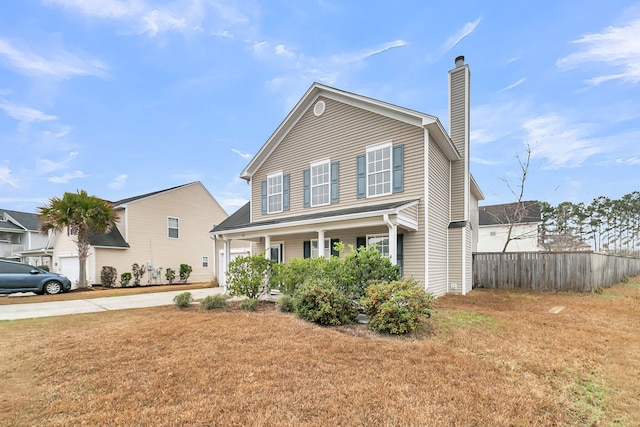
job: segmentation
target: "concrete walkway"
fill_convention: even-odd
[[[170,305],[174,304],[173,297],[186,291],[170,291],[164,292],[152,293],[124,296],[100,297],[96,298],[60,301],[6,305],[0,305],[0,320],[13,320],[95,312]],[[209,295],[222,294],[225,290],[221,287],[188,290],[196,301]]]

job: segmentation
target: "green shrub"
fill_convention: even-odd
[[[169,285],[172,285],[174,281],[176,276],[176,271],[171,268],[167,268],[165,272],[165,277],[167,280]]]
[[[390,260],[382,256],[375,246],[366,247],[362,247],[355,249],[351,246],[350,251],[342,260],[338,270],[338,283],[341,289],[346,295],[355,300],[364,296],[365,290],[371,283],[389,282],[401,280],[401,271],[400,267],[396,265],[392,265]]]
[[[101,272],[101,285],[108,287],[114,287],[117,279],[117,271],[115,267],[109,266],[103,266]]]
[[[219,294],[215,295],[210,295],[206,297],[201,301],[201,305],[204,309],[209,310],[223,308],[227,305],[227,301],[228,297],[226,295]]]
[[[192,267],[190,265],[186,264],[180,264],[179,273],[180,280],[182,283],[186,283],[192,271]]]
[[[357,310],[351,299],[342,292],[334,282],[326,279],[311,278],[299,287],[294,295],[295,301],[295,313],[302,319],[324,325],[340,325],[354,322],[358,314]]]
[[[251,299],[257,299],[271,290],[275,276],[272,277],[272,268],[275,262],[266,258],[263,253],[255,255],[240,256],[229,262],[226,274],[227,288],[230,296],[246,296]]]
[[[145,265],[141,266],[139,264],[136,263],[132,264],[132,269],[133,279],[134,281],[133,286],[140,286],[140,280],[144,275],[146,270],[144,266]]]
[[[122,273],[120,277],[120,283],[122,287],[127,287],[131,280],[132,276],[133,275],[129,272],[124,272],[126,273]]]
[[[429,316],[435,300],[432,294],[426,292],[418,286],[416,281],[410,277],[400,281],[373,284],[366,289],[365,296],[361,302],[368,320],[368,326],[379,333],[404,334],[412,332],[419,326],[421,316]]]
[[[189,307],[189,306],[193,300],[192,294],[189,292],[184,292],[175,296],[173,300],[176,306],[180,308],[184,308]]]
[[[284,295],[276,301],[276,306],[279,311],[285,313],[290,313],[294,312],[295,306],[295,302],[294,298],[288,295]]]
[[[240,304],[240,308],[247,311],[256,311],[257,308],[259,304],[259,300],[257,299],[247,298],[249,299],[242,300]]]
[[[325,258],[317,258],[296,258],[289,260],[287,264],[278,264],[274,266],[274,273],[276,277],[278,289],[285,295],[293,295],[298,287],[309,277],[324,278],[328,278],[329,265],[330,261]]]

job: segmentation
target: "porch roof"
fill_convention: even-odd
[[[209,233],[213,236],[221,236],[228,233],[266,229],[271,227],[278,228],[289,226],[294,226],[311,222],[317,223],[337,221],[351,219],[355,217],[369,217],[378,215],[398,213],[404,209],[419,203],[419,199],[412,199],[410,200],[403,200],[373,205],[366,205],[329,211],[320,211],[308,214],[285,217],[280,217],[268,220],[254,222],[250,222],[250,202],[247,203],[237,211],[222,222],[213,228]]]

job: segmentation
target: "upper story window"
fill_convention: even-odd
[[[168,237],[171,238],[179,238],[179,220],[178,218],[168,217],[167,221],[168,233]]]
[[[401,144],[392,145],[391,141],[368,146],[366,152],[357,156],[357,198],[377,197],[394,193],[400,193],[404,191],[404,146]]]
[[[391,143],[386,143],[368,148],[366,152],[366,163],[367,197],[374,196],[391,194],[392,190],[391,149]]]
[[[281,172],[267,176],[267,213],[275,213],[283,211],[283,176],[282,172]]]
[[[311,182],[311,206],[315,206],[328,205],[330,202],[330,183],[331,179],[330,168],[330,160],[312,163],[310,168]]]

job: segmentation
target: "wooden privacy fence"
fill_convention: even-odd
[[[508,253],[473,253],[473,279],[474,287],[480,288],[553,290],[593,291],[599,287],[604,287],[620,282],[623,278],[640,274],[640,258],[611,255],[589,252],[512,252]]]

